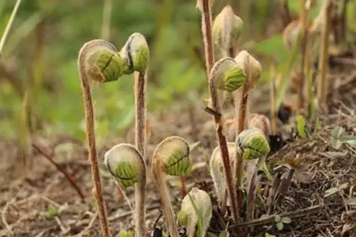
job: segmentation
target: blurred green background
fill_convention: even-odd
[[[195,0],[23,0],[21,4],[0,58],[0,137],[11,139],[24,135],[23,129],[28,125],[25,121],[29,120],[33,132],[39,131],[47,133],[63,133],[75,136],[80,139],[84,139],[82,98],[77,69],[77,59],[78,51],[85,42],[97,38],[104,38],[112,42],[117,48],[121,48],[130,34],[139,32],[145,35],[149,44],[151,57],[148,87],[148,112],[184,110],[186,106],[202,102],[207,96],[207,92],[203,53],[203,43],[200,30],[201,18],[200,12],[196,8]],[[213,17],[227,4],[231,4],[236,14],[240,16],[245,23],[239,49],[244,48],[261,61],[264,71],[261,82],[269,80],[271,67],[278,71],[283,71],[291,57],[290,52],[283,47],[281,34],[282,30],[291,20],[296,18],[298,13],[298,0],[252,0],[230,1],[214,0]],[[95,86],[94,93],[98,136],[120,135],[132,124],[134,117],[133,79],[131,75],[121,78],[118,82]],[[2,35],[16,1],[12,0],[0,0],[0,31]],[[354,20],[355,2],[348,9],[348,17]],[[356,32],[356,24],[349,24],[350,32]],[[290,13],[285,13],[285,4],[290,8]],[[318,10],[316,7],[311,14],[315,16]]]

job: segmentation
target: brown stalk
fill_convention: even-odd
[[[235,135],[235,139],[237,139],[239,134],[245,129],[246,125],[246,118],[248,103],[248,96],[251,80],[250,64],[250,60],[248,56],[246,59],[246,66],[244,67],[246,75],[246,83],[243,85],[240,100],[238,101],[239,98],[234,98],[235,104],[236,102],[235,109],[235,114],[238,115],[235,119],[236,119],[236,123],[235,128],[236,130]],[[238,189],[241,187],[242,181],[242,176],[244,164],[244,160],[242,156],[241,156],[236,153],[237,162],[236,175],[236,186]],[[238,197],[237,195],[238,200],[238,204],[239,206],[242,202],[242,195],[241,190],[237,190],[239,191]]]
[[[327,4],[323,10],[324,11],[324,17],[323,21],[324,23],[322,31],[321,44],[320,58],[319,63],[319,68],[320,72],[318,84],[318,88],[317,93],[319,106],[321,110],[324,114],[328,112],[327,103],[327,98],[328,86],[327,79],[326,74],[327,76],[328,58],[329,42],[330,26],[330,22],[332,6],[330,0],[324,0],[329,2],[323,4]]]
[[[215,72],[211,72],[209,82],[209,90],[211,98],[212,106],[212,110],[216,112],[213,116],[216,128],[216,133],[221,153],[227,185],[227,191],[232,210],[231,209],[233,221],[238,223],[239,219],[239,215],[238,206],[236,195],[236,189],[233,178],[232,174],[232,170],[230,165],[230,161],[227,144],[226,137],[223,131],[223,123],[222,116],[218,114],[220,114],[220,105],[218,99],[216,81],[217,77],[214,77],[213,74]]]
[[[146,135],[147,137],[146,126],[147,123],[146,118],[146,98],[145,94],[146,90],[146,73],[135,72],[135,85],[134,87],[136,116],[135,125],[135,145],[142,156],[143,160],[142,159],[144,169],[145,169],[141,176],[140,182],[135,183],[135,201],[136,205],[135,214],[135,220],[136,234],[143,237],[146,235],[146,231],[145,222],[146,224],[145,216],[146,184],[146,164],[145,160],[146,150]]]
[[[76,183],[72,177],[70,176],[66,170],[52,159],[53,155],[46,152],[43,148],[38,145],[34,143],[33,142],[32,147],[35,149],[43,156],[52,164],[56,167],[57,170],[63,174],[68,181],[78,194],[81,199],[81,203],[85,203],[85,198],[80,188]]]
[[[214,53],[212,32],[212,22],[211,7],[210,2],[211,4],[211,0],[198,0],[198,4],[201,4],[202,22],[202,29],[204,45],[205,62],[206,72],[208,83],[209,85],[210,81],[209,78],[210,72],[213,67],[215,59],[214,58]],[[187,192],[183,189],[184,186],[185,188],[185,177],[181,178],[182,194]]]
[[[210,4],[211,0],[197,0],[202,2],[202,28],[204,44],[206,70],[208,81],[209,79],[208,75],[209,75],[214,63],[214,53],[213,49],[212,32],[212,21],[211,6]]]
[[[94,184],[93,192],[99,213],[99,217],[101,225],[102,237],[110,237],[111,235],[108,226],[108,222],[105,205],[102,194],[101,180],[98,166],[96,144],[95,138],[94,123],[94,115],[92,99],[90,86],[89,81],[89,77],[87,74],[85,66],[87,54],[91,49],[97,46],[101,46],[102,42],[98,41],[93,42],[85,44],[81,49],[79,53],[78,60],[78,67],[80,76],[84,108],[86,125],[86,138],[88,143],[89,153],[88,157],[91,163],[92,180]]]

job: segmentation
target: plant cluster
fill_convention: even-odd
[[[270,151],[270,139],[273,134],[270,118],[260,114],[250,114],[249,95],[261,77],[262,70],[261,63],[246,50],[236,51],[236,46],[243,28],[243,21],[235,14],[230,6],[225,6],[213,21],[211,11],[211,0],[197,0],[197,7],[202,13],[202,33],[204,45],[206,72],[210,97],[205,111],[211,115],[214,122],[218,146],[213,150],[209,163],[209,167],[220,212],[235,224],[256,219],[255,209],[259,187],[258,171],[263,168],[266,172],[265,160]],[[94,193],[99,210],[103,236],[110,236],[102,194],[96,154],[93,112],[89,82],[103,83],[115,81],[125,74],[135,74],[134,92],[136,105],[135,145],[123,143],[116,145],[105,154],[105,165],[120,186],[124,187],[135,186],[135,236],[144,237],[147,232],[145,218],[146,177],[149,170],[146,166],[146,137],[147,133],[146,122],[146,100],[145,89],[149,58],[149,48],[144,36],[138,33],[132,34],[119,52],[111,43],[104,40],[94,40],[85,44],[79,52],[78,66],[81,79],[85,111],[87,138],[95,188]],[[188,237],[205,236],[212,218],[212,200],[207,192],[194,187],[186,194],[181,203],[181,208],[178,214],[174,213],[166,181],[166,175],[184,177],[189,174],[193,163],[190,156],[190,148],[186,139],[176,136],[171,136],[160,142],[156,147],[151,159],[151,171],[159,193],[169,236],[179,237],[179,227],[184,227]],[[227,119],[222,110],[225,95],[233,98],[234,110],[235,114],[232,122]],[[291,221],[284,219],[277,223],[282,228]],[[215,60],[217,55],[221,55],[221,59]],[[121,235],[132,235],[123,231]]]

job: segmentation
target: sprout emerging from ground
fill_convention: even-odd
[[[123,143],[115,146],[105,153],[105,164],[111,174],[116,180],[119,183],[124,187],[135,186],[135,210],[134,214],[135,226],[135,236],[142,237],[146,237],[145,214],[145,197],[146,175],[146,167],[145,162],[141,154],[135,147],[130,144]]]
[[[166,219],[169,234],[173,237],[178,237],[179,235],[169,194],[165,180],[165,175],[179,176],[183,176],[187,175],[190,170],[192,166],[192,162],[190,156],[190,150],[189,145],[186,140],[180,137],[176,136],[172,136],[163,140],[156,148],[153,154],[152,161],[152,169],[153,177],[157,185],[161,198],[163,209],[163,213]]]
[[[242,86],[242,91],[234,96],[235,106],[236,111],[235,112],[235,116],[237,120],[237,130],[236,134],[238,134],[244,130],[246,126],[246,119],[248,115],[249,111],[248,104],[248,98],[249,92],[255,85],[260,78],[262,69],[260,63],[246,51],[242,50],[235,58],[235,62],[236,60],[238,66],[243,69],[246,74],[246,83]]]
[[[245,130],[238,135],[236,141],[237,151],[238,155],[251,164],[252,161],[252,167],[255,167],[253,172],[246,172],[247,174],[250,173],[246,178],[248,182],[248,191],[246,219],[249,220],[253,218],[254,214],[254,203],[255,197],[257,172],[261,165],[265,162],[265,158],[268,154],[270,152],[270,148],[266,137],[260,129],[254,127],[249,129]],[[237,173],[238,177],[242,180],[242,173]]]
[[[94,186],[93,192],[99,212],[99,217],[101,224],[102,235],[106,237],[110,236],[104,201],[103,202],[101,182],[98,165],[94,127],[94,116],[92,100],[91,96],[90,83],[92,81],[105,82],[118,80],[117,79],[124,74],[125,61],[118,55],[116,48],[110,43],[104,40],[92,40],[83,45],[79,53],[78,60],[78,68],[81,81],[81,85],[82,91],[86,125],[86,134],[89,150],[89,157],[91,164],[91,169]]]
[[[215,190],[217,197],[220,209],[225,213],[226,207],[227,196],[226,193],[227,188],[226,179],[221,152],[219,146],[214,149],[209,164],[210,172],[214,185]],[[228,144],[227,142],[230,161],[230,162],[233,172],[232,171],[233,179],[234,180],[235,180],[236,160],[235,155],[236,151],[236,147],[235,143],[231,142],[229,142]]]
[[[238,212],[238,205],[235,198],[236,194],[235,183],[233,178],[231,164],[230,166],[229,156],[226,139],[226,137],[223,131],[223,121],[221,117],[221,94],[223,91],[227,91],[231,93],[235,91],[241,87],[245,83],[246,77],[244,70],[240,67],[239,67],[234,59],[225,57],[221,59],[215,63],[210,73],[209,82],[209,88],[211,99],[211,105],[214,112],[213,118],[216,125],[216,132],[218,140],[222,158],[226,180],[227,186],[227,190],[229,199],[232,209],[232,216],[234,221],[237,222],[239,217]]]
[[[146,95],[145,97],[146,89],[146,72],[148,69],[149,53],[149,49],[145,37],[139,33],[135,33],[130,36],[122,49],[121,48],[120,54],[124,60],[126,66],[123,71],[127,74],[130,74],[134,72],[138,72],[135,75],[135,84],[134,88],[135,100],[136,117],[135,122],[135,143],[137,148],[144,158],[145,160],[146,138],[147,133],[146,128]]]
[[[125,46],[119,53],[113,44],[107,41],[99,39],[90,41],[84,44],[80,50],[78,58],[78,68],[81,81],[81,85],[85,112],[86,128],[86,133],[89,150],[89,158],[91,163],[91,167],[93,180],[95,186],[93,190],[96,202],[98,206],[101,225],[103,236],[106,237],[110,235],[108,228],[107,219],[104,202],[102,196],[101,182],[99,173],[97,157],[94,126],[94,116],[90,85],[91,81],[103,83],[118,80],[123,74],[130,74],[135,71],[139,72],[135,83],[136,117],[136,146],[144,158],[145,153],[146,119],[145,88],[146,82],[145,77],[148,64],[149,51],[144,36],[138,33],[134,33],[130,37]]]
[[[248,98],[249,92],[257,82],[259,80],[261,73],[261,67],[260,63],[247,52],[248,51],[243,50],[235,57],[235,61],[239,67],[243,68],[246,74],[246,82],[241,89],[234,93],[235,117],[235,128],[236,130],[235,135],[236,143],[238,143],[237,138],[240,133],[245,129],[246,125],[246,117],[249,112],[248,103]],[[237,171],[236,182],[238,188],[240,188],[242,183],[242,176],[244,164],[244,159],[236,152],[237,166]],[[241,203],[241,195],[238,195],[239,199],[239,203]]]
[[[212,205],[211,200],[209,194],[204,191],[197,188],[193,187],[189,193],[185,196],[182,202],[181,210],[178,214],[178,224],[185,227],[187,231],[187,237],[204,237],[206,233],[209,226],[212,215]],[[198,233],[196,232],[198,228]]]
[[[235,15],[231,6],[227,4],[223,9],[215,18],[213,24],[212,31],[212,35],[214,43],[219,47],[222,53],[223,57],[234,57],[234,46],[238,40],[241,34],[243,25],[243,21],[239,17]]]

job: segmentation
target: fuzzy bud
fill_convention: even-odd
[[[239,17],[235,15],[231,6],[227,4],[223,9],[215,18],[213,23],[212,30],[212,36],[215,44],[225,51],[227,51],[233,46],[235,42],[237,42],[241,34],[243,25],[243,21]]]
[[[243,69],[237,65],[237,64],[232,58],[224,57],[215,63],[211,71],[211,77],[218,89],[225,91],[230,92],[230,93],[240,88],[246,81],[246,75]]]
[[[142,156],[136,148],[130,144],[123,143],[115,146],[105,153],[105,160],[104,162],[106,166],[111,174],[117,181],[119,183],[125,187],[129,187],[132,186],[138,182],[145,169],[144,162]]]
[[[107,41],[99,39],[95,39],[97,40],[92,40],[83,45],[79,54],[82,55],[84,51],[86,52],[84,68],[85,68],[87,74],[91,80],[96,81],[102,83],[106,82],[115,81],[124,74],[125,62],[118,53],[114,45]]]
[[[248,160],[252,160],[260,158],[267,155],[270,152],[270,148],[266,137],[263,132],[259,129],[254,127],[255,128],[250,128],[245,130],[239,134],[236,140],[237,151],[244,159]]]
[[[187,233],[187,237],[204,237],[206,233],[209,226],[212,215],[212,205],[211,200],[209,194],[204,191],[197,188],[193,187],[189,193],[183,198],[180,212],[178,214],[178,225],[186,227]],[[201,236],[198,236],[196,232],[198,225],[198,221],[201,216],[201,221],[202,227]],[[199,218],[199,214],[201,215]]]
[[[183,138],[176,136],[172,136],[163,140],[157,147],[153,155],[153,162],[160,162],[160,166],[161,170],[167,174],[174,176],[184,176],[191,170],[192,166],[192,162],[190,156],[190,151],[189,144]]]
[[[262,70],[261,64],[252,56],[245,50],[243,50],[235,57],[235,61],[236,61],[238,66],[242,68],[245,72],[249,81],[246,82],[250,88],[254,86],[260,78]]]
[[[214,150],[210,159],[209,165],[210,171],[214,185],[215,191],[220,205],[225,205],[223,204],[226,199],[226,191],[227,189],[226,178],[224,170],[223,162],[220,149],[220,146],[217,146]],[[236,147],[235,143],[231,142],[227,143],[231,167],[232,167],[232,170],[236,170],[236,167],[237,163],[235,154],[236,152]],[[235,180],[234,175],[235,177],[235,172],[231,172],[233,173],[233,180]]]
[[[140,33],[133,33],[128,39],[124,46],[123,47],[120,51],[120,55],[126,60],[128,67],[125,68],[124,73],[126,74],[130,74],[134,71],[138,72],[143,73],[147,70],[149,61],[149,48],[146,40],[144,36]]]

